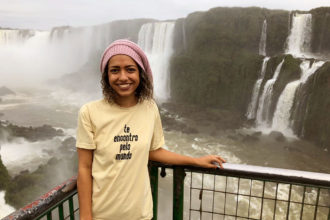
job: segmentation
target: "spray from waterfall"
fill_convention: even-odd
[[[267,31],[267,23],[266,19],[265,19],[262,26],[262,30],[260,39],[259,44],[259,55],[261,55],[266,56],[266,47]]]
[[[0,30],[0,58],[3,62],[0,66],[0,80],[3,84],[16,87],[29,85],[30,86],[42,86],[44,81],[50,78],[56,78],[62,75],[77,71],[87,63],[92,61],[92,57],[96,55],[96,51],[102,52],[107,45],[112,41],[109,25],[96,26],[80,28],[63,27],[54,29],[50,31],[34,31],[12,30]]]
[[[286,53],[291,54],[297,57],[306,57],[310,51],[310,46],[312,30],[312,15],[310,14],[304,14],[294,13],[292,16],[292,25],[289,36],[288,36],[287,40],[287,44]]]
[[[315,73],[317,69],[318,69],[325,63],[322,61],[315,61],[311,66],[309,60],[304,60],[300,65],[301,75],[300,79],[294,81],[287,84],[285,88],[280,96],[276,106],[276,108],[272,122],[272,130],[280,131],[288,136],[294,136],[293,132],[291,128],[292,123],[291,119],[292,107],[294,103],[294,98],[297,94],[296,93],[298,88],[307,81],[309,77]]]
[[[256,116],[256,108],[258,103],[258,99],[260,91],[261,84],[264,78],[266,70],[268,59],[269,61],[270,57],[265,57],[263,61],[261,71],[260,70],[260,75],[254,86],[250,104],[249,104],[246,116],[249,119],[254,119]]]
[[[173,49],[174,22],[159,22],[153,23],[144,24],[141,28],[139,32],[139,36],[138,43],[140,46],[146,53],[149,59],[150,63],[153,73],[154,86],[155,96],[158,101],[165,101],[170,98],[169,71],[169,62],[174,50]]]
[[[256,123],[258,127],[269,127],[268,122],[273,92],[273,87],[278,77],[284,62],[284,58],[278,65],[275,70],[273,77],[266,82],[264,86],[263,92],[259,99],[259,103],[257,111]]]

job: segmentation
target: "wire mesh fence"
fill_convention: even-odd
[[[190,202],[184,204],[190,208],[186,208],[185,219],[201,219],[205,220],[232,219],[251,219],[255,220],[262,219],[290,219],[294,220],[299,219],[304,219],[308,220],[315,219],[322,219],[326,220],[330,219],[330,188],[326,186],[316,186],[300,183],[280,182],[264,180],[258,180],[245,178],[189,172],[188,171],[184,186],[188,189],[189,194],[185,196],[185,200]]]

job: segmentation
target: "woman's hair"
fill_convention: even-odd
[[[147,75],[138,64],[137,64],[139,72],[140,83],[135,91],[135,94],[138,100],[138,102],[142,102],[144,100],[152,99],[153,97],[153,85],[149,79]],[[113,103],[117,94],[114,89],[110,86],[108,72],[108,65],[107,63],[102,74],[101,82],[103,95],[106,100],[110,103]]]

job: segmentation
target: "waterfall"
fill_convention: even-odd
[[[254,119],[256,115],[256,110],[258,98],[259,97],[260,87],[265,75],[267,64],[267,63],[270,58],[271,57],[265,57],[263,60],[262,67],[260,72],[260,76],[256,82],[254,86],[252,96],[251,101],[248,107],[247,114],[246,112],[246,117],[249,119]]]
[[[300,79],[294,81],[287,84],[285,88],[280,96],[276,106],[276,108],[272,122],[272,130],[280,131],[289,136],[293,136],[293,132],[291,129],[291,115],[292,111],[291,110],[294,102],[294,98],[298,87],[306,82],[311,75],[316,72],[316,70],[320,68],[324,63],[323,61],[315,61],[311,66],[309,60],[304,60],[300,66],[301,71],[301,75]]]
[[[298,57],[305,57],[308,52],[310,52],[310,45],[312,29],[312,15],[310,14],[302,14],[294,13],[292,17],[292,26],[287,41],[287,46],[286,53],[288,53]]]
[[[155,96],[158,101],[165,101],[170,98],[169,71],[169,64],[170,58],[173,53],[173,46],[174,22],[159,22],[155,23],[151,23],[145,24],[140,28],[139,35],[138,43],[148,56],[153,73],[154,86]]]
[[[269,114],[272,98],[272,96],[273,86],[277,79],[281,70],[284,60],[284,58],[276,68],[273,77],[266,82],[264,86],[263,92],[260,98],[259,99],[259,103],[258,107],[257,112],[256,122],[258,126],[267,126],[268,123],[267,122],[269,118]]]
[[[142,26],[138,34],[138,43],[141,48],[147,53],[149,54],[152,53],[153,38],[154,34],[153,23],[149,23],[142,25]]]
[[[2,46],[14,44],[20,44],[24,43],[27,39],[35,35],[35,31],[29,30],[12,30],[0,29],[0,46]]]
[[[83,67],[87,63],[98,62],[102,52],[107,45],[113,40],[111,34],[111,24],[106,24],[97,26],[75,28],[69,27],[65,27],[55,28],[50,31],[5,30],[0,30],[0,58],[3,62],[0,66],[0,72],[5,74],[0,76],[0,81],[6,85],[10,84],[17,86],[18,81],[22,84],[37,85],[39,86],[43,84],[44,80],[58,77],[64,74],[75,72]],[[96,68],[95,72],[99,71]]]
[[[182,31],[183,45],[184,50],[188,49],[187,48],[186,36],[186,32],[185,25],[186,19],[184,19],[182,23]]]
[[[266,46],[267,30],[267,23],[266,19],[265,19],[262,26],[262,30],[259,44],[259,55],[267,56],[266,55]]]

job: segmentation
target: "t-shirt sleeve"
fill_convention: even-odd
[[[76,147],[78,148],[91,149],[91,150],[96,149],[96,146],[94,142],[94,134],[93,127],[91,122],[90,115],[88,109],[86,105],[85,105],[83,106],[82,106],[79,112],[78,119],[77,135],[76,140]]]
[[[155,119],[155,123],[154,128],[153,135],[150,148],[150,151],[152,151],[156,150],[160,148],[165,144],[163,132],[159,111],[155,103],[155,113],[156,114]]]

